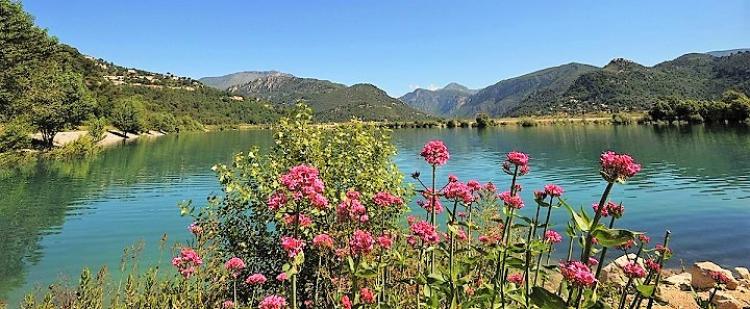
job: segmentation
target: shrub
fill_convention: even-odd
[[[0,153],[7,152],[30,147],[31,145],[31,136],[30,138],[31,128],[29,124],[22,120],[16,120],[1,126],[0,127]]]
[[[84,123],[88,130],[88,134],[92,139],[95,144],[100,141],[104,138],[104,134],[106,133],[107,120],[102,117],[98,118],[92,117]]]
[[[101,146],[97,145],[97,141],[89,135],[83,135],[74,141],[57,148],[51,150],[45,154],[48,158],[60,160],[70,160],[83,158],[92,156],[101,151]]]
[[[484,128],[492,125],[492,121],[486,113],[479,113],[476,118],[476,124],[478,128]]]
[[[536,126],[538,125],[537,121],[531,118],[523,118],[519,120],[519,125],[523,127],[531,127]]]
[[[630,116],[625,113],[616,113],[612,115],[612,123],[618,125],[625,125],[632,124],[633,120]]]
[[[454,119],[451,119],[447,121],[446,126],[449,128],[454,128],[460,125],[458,121]]]
[[[143,101],[140,97],[134,96],[125,98],[119,99],[114,103],[112,110],[110,113],[110,120],[114,126],[125,133],[132,133],[137,134],[146,128],[145,119],[145,110]]]

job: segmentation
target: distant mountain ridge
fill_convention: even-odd
[[[262,98],[280,105],[287,105],[292,104],[299,100],[305,100],[311,107],[315,113],[317,119],[324,121],[345,121],[355,117],[363,120],[388,121],[408,121],[428,118],[428,115],[412,108],[397,99],[388,96],[386,92],[370,84],[357,84],[349,86],[329,81],[310,78],[303,78],[290,75],[280,75],[276,74],[260,77],[244,84],[232,86],[226,90],[231,93],[248,97]]]
[[[222,90],[225,90],[232,86],[244,84],[265,76],[292,76],[289,74],[280,72],[272,70],[273,71],[246,71],[229,74],[221,76],[211,77],[203,77],[198,80],[205,85]]]
[[[411,92],[406,94],[399,98],[403,102],[410,106],[427,113],[440,116],[446,116],[454,114],[459,108],[467,102],[469,97],[478,91],[466,87],[457,83],[453,82],[440,89],[433,90],[418,88]]]

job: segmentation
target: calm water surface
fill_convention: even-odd
[[[564,186],[569,203],[588,206],[597,201],[604,186],[598,174],[598,153],[608,149],[631,153],[644,166],[644,171],[624,186],[616,186],[611,199],[625,203],[627,213],[620,223],[630,228],[643,231],[660,240],[666,227],[673,232],[672,247],[676,253],[675,266],[701,259],[713,260],[726,266],[750,266],[750,242],[746,241],[750,226],[750,130],[697,127],[673,128],[590,126],[477,129],[419,129],[394,131],[394,140],[400,152],[395,161],[406,175],[419,169],[426,173],[428,168],[417,154],[427,139],[443,139],[450,149],[451,161],[438,171],[444,180],[450,172],[465,180],[492,181],[504,190],[510,178],[500,172],[499,165],[508,150],[523,150],[532,156],[532,172],[519,181],[525,187],[524,198],[531,204],[531,192],[547,183],[555,183]],[[169,263],[169,248],[160,251],[160,239],[167,233],[169,243],[187,238],[186,226],[190,221],[179,216],[175,203],[185,199],[201,205],[207,196],[219,193],[219,187],[210,166],[218,162],[228,162],[233,153],[246,150],[253,144],[268,148],[272,137],[267,130],[167,136],[150,141],[140,141],[110,150],[91,160],[72,163],[42,163],[24,167],[20,172],[0,174],[0,298],[15,304],[23,291],[45,287],[59,278],[75,278],[83,266],[117,268],[124,248],[140,242],[145,242],[144,263]],[[562,223],[568,216],[559,210],[552,219]]]

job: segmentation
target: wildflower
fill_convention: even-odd
[[[449,183],[456,182],[458,181],[458,177],[454,175],[452,175],[452,174],[448,176],[448,179]]]
[[[547,195],[554,197],[560,197],[564,192],[563,188],[557,185],[553,184],[549,184],[544,186],[544,190]]]
[[[322,234],[316,235],[313,239],[313,244],[316,248],[321,249],[333,249],[334,247],[334,242],[333,238],[328,235],[324,233]]]
[[[267,280],[267,279],[263,274],[258,273],[254,274],[253,274],[246,278],[245,283],[249,284],[250,285],[260,285],[264,284]]]
[[[347,295],[345,295],[341,297],[342,308],[347,309],[351,309],[352,307],[352,303]]]
[[[630,262],[624,266],[623,267],[623,271],[626,276],[630,278],[641,278],[645,277],[646,273],[643,267],[638,264],[639,263],[634,262]]]
[[[619,249],[624,251],[630,249],[634,246],[634,240],[630,239],[629,240],[622,244],[618,246],[618,250]]]
[[[444,192],[446,198],[453,200],[460,200],[467,204],[471,203],[474,198],[472,193],[472,189],[467,185],[461,182],[455,181],[456,182],[451,182],[445,187]]]
[[[297,222],[298,216],[299,218],[299,226],[302,227],[307,227],[311,226],[313,222],[311,218],[306,216],[303,214],[284,214],[283,218],[282,218],[284,222],[287,226],[292,226],[296,224]]]
[[[480,235],[478,238],[479,241],[484,245],[490,245],[497,244],[499,241],[499,237],[491,235]]]
[[[600,155],[601,173],[602,177],[609,182],[624,182],[629,178],[634,176],[641,170],[641,166],[635,162],[633,158],[626,154],[620,154],[610,151],[606,151]]]
[[[225,268],[230,271],[233,277],[237,278],[242,269],[244,269],[246,265],[245,264],[243,260],[237,257],[234,257],[230,259],[225,263]]]
[[[447,148],[442,141],[438,140],[430,141],[425,145],[420,154],[425,159],[428,164],[435,166],[440,165],[444,165],[450,157],[449,153]]]
[[[467,186],[473,191],[478,191],[482,188],[480,183],[476,180],[470,180],[467,182]]]
[[[596,259],[592,257],[589,257],[588,260],[587,265],[590,267],[597,266],[599,263],[600,262]]]
[[[350,241],[350,245],[352,253],[357,256],[361,255],[365,255],[369,253],[373,250],[374,241],[372,236],[369,232],[360,230],[355,230]]]
[[[519,285],[523,284],[524,280],[524,278],[522,274],[520,273],[515,273],[513,274],[509,274],[507,277],[507,281]]]
[[[375,302],[375,298],[373,292],[364,286],[362,289],[361,287],[359,294],[360,294],[360,298],[362,302],[368,304],[372,304]]]
[[[357,191],[348,191],[345,198],[338,206],[337,210],[337,214],[341,220],[349,219],[356,222],[356,221],[364,223],[368,221],[367,210],[360,200],[361,194]]]
[[[588,287],[593,285],[597,281],[589,268],[589,267],[578,261],[567,261],[559,264],[560,271],[564,279],[573,285],[581,287]]]
[[[222,304],[222,308],[225,309],[230,309],[235,307],[235,305],[233,301],[231,300],[225,300]]]
[[[403,200],[399,197],[395,196],[388,192],[382,191],[375,194],[373,198],[373,203],[377,205],[382,207],[386,207],[403,204]]]
[[[535,190],[533,193],[535,200],[540,201],[546,199],[547,195],[548,194],[544,191]]]
[[[514,151],[510,152],[506,155],[507,161],[511,163],[512,164],[519,166],[523,166],[528,164],[529,158],[527,154],[520,152],[519,152]]]
[[[495,185],[491,182],[489,182],[485,184],[485,190],[492,192],[495,192],[497,189]]]
[[[429,212],[442,213],[443,209],[442,203],[441,203],[439,198],[435,197],[434,199],[431,197],[425,197],[427,201],[417,201],[417,204],[424,209]],[[433,202],[434,200],[434,204],[433,206]]]
[[[521,176],[528,174],[530,170],[530,167],[528,165],[524,165],[520,167],[519,171],[519,175],[523,175]]]
[[[616,204],[610,201],[605,204],[605,207],[599,209],[599,204],[597,203],[592,204],[592,207],[595,212],[599,212],[602,217],[614,216],[616,218],[621,218],[624,213],[624,206]]]
[[[288,202],[287,196],[282,192],[275,192],[268,198],[267,203],[269,209],[274,211],[278,210]]]
[[[437,232],[435,227],[429,223],[425,221],[420,221],[411,225],[410,229],[412,236],[416,237],[422,240],[423,244],[437,244],[440,240],[440,236]]]
[[[324,186],[323,182],[319,177],[319,173],[316,168],[304,164],[300,164],[289,169],[288,172],[280,177],[281,184],[286,187],[289,191],[293,192],[293,196],[296,201],[304,197],[314,206],[320,209],[325,208],[328,204],[327,199],[323,196]]]
[[[641,234],[637,237],[639,237],[640,242],[644,244],[648,244],[650,241],[650,237],[644,234]]]
[[[282,282],[288,280],[288,274],[287,276],[286,272],[281,272],[276,276],[276,280]]]
[[[340,260],[342,260],[349,255],[349,250],[346,248],[338,248],[334,250],[334,255]]]
[[[203,262],[200,256],[191,248],[183,248],[178,256],[174,257],[172,261],[172,265],[176,267],[179,273],[186,279],[190,277],[195,272],[196,268],[200,266]]]
[[[645,262],[646,267],[650,270],[654,272],[659,272],[661,268],[661,266],[655,260],[651,259],[647,259]]]
[[[385,232],[383,235],[379,236],[377,240],[380,247],[387,250],[391,248],[393,244],[393,240],[391,236],[389,234],[385,234]]]
[[[197,236],[201,235],[203,232],[203,228],[199,225],[196,223],[191,223],[188,227],[188,231],[194,235]]]
[[[498,197],[499,198],[504,202],[505,206],[510,207],[508,208],[520,209],[524,207],[524,205],[523,201],[520,196],[516,195],[511,195],[510,191],[506,191],[499,194]]]
[[[287,253],[289,258],[294,258],[297,254],[301,253],[305,245],[304,240],[298,239],[292,237],[286,236],[281,237],[281,243],[282,247]]]
[[[463,229],[457,229],[456,232],[456,236],[459,240],[464,241],[468,239],[468,237],[466,233]]]
[[[265,298],[259,303],[258,308],[261,309],[279,309],[286,308],[287,304],[286,299],[280,296],[276,295],[270,295]]]
[[[719,285],[724,285],[731,281],[730,279],[724,272],[720,271],[712,271],[710,272],[709,273],[710,277]]]
[[[562,240],[562,236],[557,232],[553,230],[549,230],[545,232],[544,236],[544,240],[552,244],[556,244],[561,242]]]

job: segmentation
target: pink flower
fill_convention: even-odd
[[[618,246],[618,250],[619,249],[624,251],[625,250],[631,249],[634,245],[634,240],[631,239]]]
[[[196,268],[203,264],[201,257],[191,248],[183,248],[178,256],[174,257],[172,261],[172,265],[176,267],[179,273],[185,278],[189,278],[195,272]]]
[[[609,182],[624,182],[629,178],[634,176],[641,170],[641,166],[635,162],[633,158],[626,154],[620,154],[610,151],[606,151],[600,155],[601,173],[602,177]]]
[[[294,214],[284,214],[283,218],[282,218],[284,222],[287,226],[293,226],[297,223],[298,215]],[[303,214],[299,214],[299,223],[300,227],[307,227],[311,226],[313,222],[311,218],[306,216]]]
[[[473,191],[478,191],[482,189],[482,187],[480,183],[476,180],[470,180],[467,182],[467,186]]]
[[[468,237],[466,233],[463,229],[457,229],[456,232],[456,236],[459,240],[464,241],[468,239]]]
[[[328,235],[324,233],[322,234],[316,235],[313,239],[313,244],[316,248],[321,249],[333,249],[334,247],[334,242],[333,238]]]
[[[290,168],[288,172],[280,177],[281,184],[291,191],[295,200],[298,200],[304,197],[315,207],[321,209],[327,207],[328,203],[327,199],[323,195],[324,189],[324,185],[322,181],[319,177],[319,173],[317,169],[313,167],[302,164]],[[270,202],[268,207],[271,207]]]
[[[522,274],[520,273],[515,273],[513,274],[509,274],[506,281],[519,285],[523,284],[524,280],[524,278]]]
[[[641,234],[637,237],[639,237],[640,242],[644,244],[648,244],[650,241],[650,237],[645,234]]]
[[[564,279],[573,285],[581,287],[588,287],[593,285],[597,281],[588,266],[585,265],[579,261],[567,261],[559,264],[560,271]]]
[[[544,236],[544,240],[552,244],[556,244],[561,242],[562,240],[562,236],[557,232],[553,230],[549,230],[545,232]]]
[[[282,192],[275,192],[268,198],[267,203],[269,209],[275,211],[279,210],[282,207],[288,202],[287,196]]]
[[[340,220],[344,220],[348,219],[357,222],[366,222],[370,219],[367,215],[367,210],[360,200],[361,194],[357,191],[348,191],[345,198],[338,206],[337,210],[337,214]]]
[[[588,260],[587,265],[590,267],[597,266],[599,263],[600,262],[596,259],[592,257],[589,257]]]
[[[731,281],[730,279],[724,272],[720,271],[712,271],[708,273],[714,281],[718,284],[720,285],[724,285]]]
[[[422,193],[422,194],[426,201],[417,201],[417,204],[424,209],[429,212],[442,213],[443,207],[438,194],[433,194],[432,190],[429,189]],[[434,205],[432,204],[434,200]]]
[[[379,236],[377,240],[380,247],[387,250],[391,248],[393,244],[393,240],[391,236],[388,234],[384,234],[380,236]]]
[[[225,300],[222,304],[222,308],[225,309],[230,309],[235,307],[235,305],[233,301],[231,300]]]
[[[245,264],[243,260],[237,257],[234,257],[230,259],[225,263],[225,268],[229,271],[230,271],[233,277],[238,277],[240,272],[244,269],[246,265]]]
[[[253,274],[246,278],[245,283],[249,284],[250,285],[261,285],[265,283],[266,283],[267,279],[263,274],[258,273],[254,274]]]
[[[355,230],[350,241],[350,245],[352,253],[357,256],[369,254],[373,249],[374,244],[374,240],[372,236],[369,232],[361,230]]]
[[[547,195],[548,194],[544,191],[535,190],[533,193],[534,195],[535,200],[541,201],[545,199],[546,199]]]
[[[287,307],[287,303],[285,299],[285,298],[282,297],[277,295],[270,295],[263,299],[259,304],[258,308],[261,309],[282,309]]]
[[[524,207],[524,205],[523,201],[520,196],[516,195],[511,195],[510,191],[506,191],[499,194],[498,197],[499,198],[504,202],[505,206],[510,207],[508,208],[520,209]]]
[[[199,225],[196,223],[191,223],[188,227],[188,231],[194,235],[197,236],[203,234],[203,228]]]
[[[528,164],[529,160],[529,158],[527,154],[520,152],[512,151],[507,154],[507,161],[517,166],[523,166]]]
[[[412,236],[416,237],[421,240],[424,245],[437,244],[440,240],[440,236],[437,232],[435,227],[426,221],[420,221],[411,225],[410,229]]]
[[[557,185],[553,184],[547,184],[549,185],[545,185],[544,190],[547,195],[554,197],[560,197],[564,192],[563,188]]]
[[[624,266],[623,267],[623,271],[626,276],[630,278],[641,278],[645,277],[646,273],[643,267],[638,264],[639,263],[634,262],[630,262]]]
[[[661,268],[661,267],[659,264],[659,263],[652,259],[647,259],[645,262],[646,267],[650,270],[654,272],[659,272]]]
[[[601,216],[604,217],[613,216],[616,218],[621,218],[624,213],[624,206],[616,204],[610,201],[606,203],[605,207],[600,210],[599,211],[598,203],[596,203],[592,204],[592,208],[593,208],[595,212],[600,212]]]
[[[381,207],[387,207],[397,205],[403,205],[403,200],[399,197],[395,196],[388,192],[382,191],[375,194],[373,198],[373,203]]]
[[[281,272],[276,276],[276,280],[282,282],[288,280],[288,274],[287,276],[286,272]]]
[[[420,154],[425,159],[428,164],[437,166],[439,165],[443,165],[447,162],[450,157],[450,155],[447,148],[442,141],[438,140],[430,141],[425,145]]]
[[[489,182],[485,184],[485,190],[492,192],[496,192],[497,188],[496,187],[492,182]]]
[[[368,289],[369,288],[364,287],[362,289],[361,287],[359,294],[360,294],[360,298],[362,302],[367,304],[371,304],[375,303],[375,298],[373,292]]]
[[[287,252],[289,258],[294,258],[297,254],[301,253],[305,245],[304,240],[298,239],[292,237],[286,236],[281,237],[281,245],[283,249]]]
[[[455,181],[456,182],[451,182],[445,187],[444,192],[446,198],[452,200],[458,200],[463,201],[466,205],[472,202],[474,198],[472,193],[472,189],[467,185],[461,182]]]
[[[345,295],[341,297],[342,308],[347,309],[351,309],[352,307],[352,303],[347,295]]]
[[[456,182],[458,181],[458,177],[454,175],[453,176],[452,174],[448,176],[448,179],[449,183],[452,182]]]

